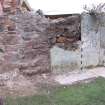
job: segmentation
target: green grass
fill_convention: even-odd
[[[95,79],[97,80],[93,82],[88,84],[81,84],[80,86],[80,84],[72,86],[66,86],[66,88],[61,87],[55,88],[53,89],[49,95],[41,95],[26,97],[18,98],[20,97],[15,98],[7,97],[6,101],[6,105],[105,105],[105,79],[101,78],[97,78],[99,79]]]

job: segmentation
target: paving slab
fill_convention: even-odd
[[[101,77],[105,78],[105,67],[99,67],[92,69],[88,69],[87,71],[87,69],[83,71],[74,73],[63,74],[61,75],[56,75],[54,79],[55,79],[55,81],[62,85],[70,85],[75,83],[79,81],[82,81],[93,78]]]

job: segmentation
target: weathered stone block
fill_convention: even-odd
[[[21,44],[17,44],[15,45],[5,45],[5,52],[18,52],[19,50],[22,46]]]
[[[15,64],[5,61],[6,62],[2,62],[0,68],[0,73],[5,73],[6,72],[13,71],[18,67],[17,64]]]
[[[9,62],[17,62],[19,59],[18,53],[16,52],[11,52],[4,54],[4,59]]]
[[[14,35],[10,34],[4,34],[4,36],[2,36],[2,43],[5,45],[12,45],[19,44],[20,40],[21,40],[19,36]]]

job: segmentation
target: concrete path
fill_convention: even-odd
[[[55,79],[55,81],[62,85],[68,85],[73,84],[77,82],[87,80],[92,78],[103,77],[105,78],[105,67],[96,67],[98,68],[90,69],[78,72],[74,72],[66,74],[60,75],[56,75],[54,79]]]

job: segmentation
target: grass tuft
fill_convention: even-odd
[[[65,88],[63,87],[54,88],[53,91],[49,92],[51,93],[47,95],[38,95],[27,97],[16,97],[18,98],[7,97],[6,102],[6,104],[4,105],[105,105],[105,79],[101,78],[99,78],[94,81],[94,82],[86,84],[80,84],[72,86],[65,86]]]

